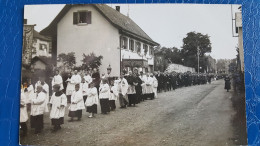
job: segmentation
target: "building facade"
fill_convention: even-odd
[[[146,47],[157,44],[151,40],[142,29],[133,21],[128,17],[120,13],[119,11],[112,8],[107,5],[101,4],[85,4],[83,5],[66,5],[51,23],[48,27],[41,31],[41,34],[47,35],[53,38],[52,44],[53,48],[52,55],[53,53],[53,59],[57,61],[57,56],[62,53],[66,53],[75,52],[76,62],[76,66],[80,66],[82,64],[83,54],[87,55],[93,53],[98,56],[100,55],[103,56],[102,63],[99,68],[100,74],[106,73],[107,67],[110,65],[112,69],[111,74],[113,76],[119,76],[121,67],[128,62],[124,59],[141,59],[134,56],[139,54],[133,50],[137,50],[136,44],[140,43],[140,45],[146,44],[148,46]],[[147,56],[143,56],[147,61],[148,62]],[[130,49],[133,49],[131,53]]]

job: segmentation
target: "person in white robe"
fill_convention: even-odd
[[[67,116],[71,117],[70,121],[68,122],[72,122],[74,117],[77,117],[78,119],[78,121],[80,121],[82,116],[82,110],[85,109],[83,98],[83,95],[81,90],[80,89],[80,84],[76,84],[75,86],[75,90],[72,94],[71,99],[71,103],[69,109],[69,115]]]
[[[49,112],[48,104],[49,102],[49,86],[45,81],[43,77],[41,77],[40,76],[39,81],[36,82],[35,87],[35,93],[36,91],[36,87],[38,86],[42,86],[43,87],[43,91],[46,95],[45,104],[45,112]]]
[[[110,88],[108,84],[108,82],[106,78],[102,78],[99,89],[99,97],[100,101],[101,111],[102,114],[106,114],[110,112],[109,100],[110,94]]]
[[[74,72],[74,73],[71,78],[71,83],[73,87],[74,85],[74,89],[76,84],[80,84],[81,82],[81,77],[78,73],[76,69]]]
[[[60,90],[63,90],[64,89],[63,84],[63,80],[61,76],[59,74],[59,70],[56,70],[56,73],[52,80],[52,87],[57,84],[60,85]]]
[[[87,93],[87,97],[88,96],[86,100],[85,104],[87,108],[87,110],[86,111],[90,113],[89,119],[90,118],[94,117],[94,114],[97,114],[98,97],[97,87],[96,89],[95,84],[96,83],[92,82],[90,83],[89,84],[89,89]]]
[[[67,85],[66,90],[67,102],[70,103],[71,103],[71,96],[72,94],[74,90],[75,92],[75,84],[74,86],[71,82],[72,73],[69,73],[68,77],[66,81]]]
[[[142,81],[141,88],[142,86],[142,99],[143,101],[147,99],[148,95],[147,88],[147,80],[148,80],[147,76],[142,73],[144,72],[140,72],[140,78]]]
[[[21,89],[20,104],[20,124],[22,132],[21,136],[23,136],[27,135],[27,125],[26,123],[28,119],[28,116],[26,103],[26,99],[23,89]]]
[[[52,96],[51,97],[50,102],[49,102],[51,106],[50,116],[51,122],[54,127],[53,128],[53,132],[57,131],[57,130],[61,129],[61,127],[60,125],[64,124],[65,107],[67,106],[67,98],[65,94],[60,90],[60,86],[58,85],[54,85],[53,88],[54,92]]]
[[[88,91],[89,87],[89,83],[85,81],[85,78],[82,79],[83,84],[82,82],[82,88],[81,86],[83,95],[84,104],[87,98]]]
[[[153,86],[153,77],[151,77],[147,72],[146,77],[147,75],[146,89],[147,98],[154,99]]]
[[[31,118],[30,116],[31,124],[31,128],[35,128],[35,134],[37,134],[41,132],[43,128],[43,116],[45,109],[45,104],[46,94],[43,92],[41,91],[43,90],[42,86],[37,86],[37,91],[35,95],[31,100]]]
[[[128,88],[128,83],[126,79],[125,79],[123,75],[120,75],[120,78],[118,84],[119,98],[120,108],[126,108],[127,105],[129,101],[128,100],[127,94]]]
[[[153,79],[152,86],[153,88],[154,98],[157,98],[157,93],[158,81],[154,75],[152,73],[151,76]]]
[[[31,79],[29,79],[27,83],[25,83],[24,89],[24,93],[26,97],[25,101],[26,101],[27,106],[27,110],[30,110],[31,109],[31,105],[29,104],[31,104],[31,100],[35,95],[34,88],[32,84],[31,83]]]
[[[118,90],[118,80],[111,80],[110,83],[111,83],[110,96],[109,100],[110,110],[113,111],[116,109],[116,105],[115,102],[118,98],[119,95]]]
[[[84,77],[82,78],[84,78],[86,83],[89,84],[92,82],[92,78],[89,71],[86,71],[86,73]]]

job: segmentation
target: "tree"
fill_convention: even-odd
[[[204,71],[207,67],[207,63],[205,55],[205,53],[210,53],[212,48],[211,45],[210,38],[207,34],[205,35],[204,35],[200,33],[193,32],[189,32],[185,38],[183,40],[183,44],[181,52],[181,55],[184,60],[184,64],[190,67],[197,69],[198,63],[197,58],[198,60],[198,49],[199,47],[200,66]]]
[[[87,55],[83,54],[82,67],[83,70],[91,68],[89,67],[94,68],[99,68],[100,65],[102,65],[101,59],[102,61],[103,57],[104,56],[99,55],[101,56],[97,56],[93,53],[91,53]]]
[[[58,57],[58,62],[62,63],[62,66],[65,72],[66,69],[70,70],[74,67],[76,63],[75,52],[71,52],[67,54],[63,53],[59,54]]]

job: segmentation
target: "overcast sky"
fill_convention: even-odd
[[[238,37],[232,37],[232,28],[231,5],[212,5],[190,4],[118,4],[107,4],[113,8],[117,5],[121,6],[121,13],[127,15],[129,6],[129,14],[130,18],[138,24],[153,40],[166,47],[174,47],[181,48],[182,44],[183,44],[182,40],[188,32],[194,31],[209,35],[212,45],[212,49],[211,56],[216,59],[232,59],[236,57],[236,46],[238,46]],[[40,31],[49,25],[50,23],[56,16],[65,5],[26,5],[24,11],[24,18],[28,20],[27,24],[36,24],[35,30]],[[239,12],[238,5],[233,5],[233,13]]]

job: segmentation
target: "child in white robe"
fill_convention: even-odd
[[[65,107],[67,106],[67,98],[65,94],[60,90],[60,86],[58,85],[54,85],[53,88],[54,93],[53,94],[50,101],[51,106],[50,117],[52,125],[54,126],[53,131],[54,132],[60,129],[61,129],[61,127],[60,125],[64,124]]]
[[[111,111],[114,111],[116,109],[116,105],[115,102],[118,98],[119,95],[118,90],[118,84],[117,86],[118,82],[117,80],[113,81],[112,79],[111,83],[111,87],[112,86],[110,90],[111,93],[110,94],[109,102]]]
[[[82,90],[80,90],[80,84],[76,84],[75,86],[75,90],[72,94],[71,99],[71,104],[69,108],[69,115],[67,116],[71,117],[71,118],[69,122],[72,122],[74,117],[77,117],[78,119],[78,121],[80,121],[82,116],[82,109],[85,109],[83,98]]]
[[[88,93],[87,94],[88,96],[86,100],[85,104],[87,108],[87,110],[86,111],[90,113],[89,119],[90,118],[94,117],[94,114],[97,114],[98,97],[98,95],[97,89],[98,88],[94,87],[95,86],[94,82],[91,82],[89,85]]]

